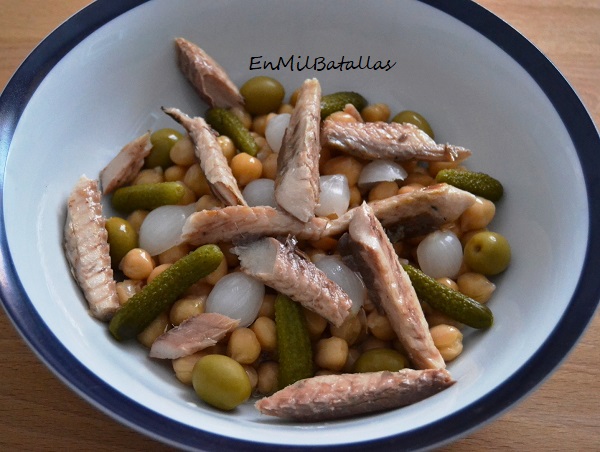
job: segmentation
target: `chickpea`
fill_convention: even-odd
[[[268,395],[272,394],[277,391],[278,387],[278,379],[279,367],[278,363],[271,361],[266,361],[259,364],[257,370],[258,379],[257,388],[258,392],[263,395]]]
[[[487,302],[491,297],[496,288],[496,285],[490,281],[487,277],[482,274],[473,272],[467,272],[460,275],[457,279],[458,290],[469,297],[481,303]]]
[[[319,155],[319,169],[321,174],[325,174],[323,172],[324,165],[335,156],[336,152],[329,147],[325,146],[326,147],[321,147],[321,151]]]
[[[174,246],[165,251],[161,253],[157,256],[159,265],[167,263],[174,263],[183,257],[187,255],[190,251],[190,246],[182,242],[182,244]]]
[[[248,183],[261,177],[263,169],[262,163],[257,157],[253,157],[246,153],[238,153],[231,161],[231,169],[234,177],[240,186],[246,186]]]
[[[431,177],[435,178],[438,172],[444,169],[453,169],[459,167],[459,160],[448,162],[429,162],[428,168],[428,172]]]
[[[178,165],[174,165],[167,168],[164,172],[164,181],[169,182],[184,181],[183,180],[187,171],[187,167]]]
[[[384,341],[380,339],[376,338],[372,336],[368,336],[360,345],[360,350],[363,352],[373,349],[378,348],[390,348],[390,344],[389,341]]]
[[[263,136],[265,135],[265,131],[268,123],[269,117],[272,114],[263,114],[258,116],[257,116],[253,119],[252,126],[252,131],[257,133],[258,134]]]
[[[250,328],[236,328],[231,334],[227,347],[227,355],[241,364],[250,364],[257,360],[261,352],[261,346],[255,334]]]
[[[189,167],[185,175],[183,180],[184,184],[188,187],[199,197],[205,195],[212,194],[207,180],[201,168],[199,163],[195,163]]]
[[[140,248],[134,248],[127,253],[123,258],[119,266],[120,270],[122,270],[126,277],[131,279],[142,280],[147,279],[150,274],[155,267],[154,260],[148,252]]]
[[[223,343],[224,342],[220,342],[203,350],[204,351],[208,354],[213,354],[226,355],[227,353],[227,344]]]
[[[470,239],[472,237],[479,232],[488,231],[488,229],[484,228],[480,228],[482,229],[476,229],[470,230],[466,232],[459,236],[463,248]]]
[[[181,324],[184,321],[196,315],[203,313],[205,310],[206,297],[196,296],[184,296],[174,303],[169,311],[169,319],[172,325],[176,326]]]
[[[303,307],[302,310],[304,314],[306,321],[306,325],[310,336],[312,340],[318,339],[326,328],[328,324],[327,320],[322,317],[318,314]]]
[[[392,328],[390,323],[388,319],[385,315],[380,314],[377,310],[373,310],[367,317],[367,326],[372,336],[378,339],[385,341],[390,341],[396,338],[396,334]]]
[[[208,354],[204,351],[200,351],[193,354],[172,360],[172,365],[177,379],[183,383],[187,385],[192,385],[192,373],[194,366],[198,360],[202,357]]]
[[[435,345],[446,362],[452,361],[454,359],[462,352],[463,346],[462,339],[463,341],[463,335],[460,330],[455,327],[449,325],[445,325],[437,325],[430,329],[431,335]]]
[[[263,298],[263,301],[259,310],[258,316],[260,317],[262,316],[274,319],[275,315],[274,304],[276,297],[276,295],[270,293],[266,293]]]
[[[323,238],[311,242],[311,245],[317,250],[324,252],[333,252],[337,247],[338,243],[337,239],[330,237],[321,237]]]
[[[328,160],[322,165],[321,172],[324,175],[344,174],[347,178],[349,187],[352,187],[356,185],[363,167],[362,163],[355,158],[350,156],[337,156],[339,157],[334,157]]]
[[[398,184],[393,181],[384,181],[386,182],[381,182],[374,186],[370,191],[368,197],[369,202],[388,198],[397,194],[399,190]]]
[[[291,114],[293,111],[293,106],[290,104],[282,104],[278,110],[278,114],[285,114],[283,113]]]
[[[162,167],[157,167],[150,169],[144,169],[139,172],[132,183],[132,185],[142,184],[146,184],[159,183],[164,182],[164,173]]]
[[[345,111],[336,111],[328,116],[327,119],[333,121],[340,123],[355,123],[360,121],[352,114]]]
[[[344,366],[342,370],[342,372],[347,373],[352,373],[354,369],[354,365],[356,361],[362,353],[359,349],[355,348],[350,348],[348,352],[348,357]]]
[[[398,194],[405,194],[410,193],[416,190],[418,190],[424,188],[424,186],[420,184],[416,183],[412,183],[410,184],[404,185],[398,190]]]
[[[360,191],[357,186],[353,186],[351,187],[350,188],[350,195],[349,208],[357,207],[357,206],[361,205],[363,201],[361,192]]]
[[[163,264],[156,266],[148,276],[146,282],[149,283],[157,276],[172,265],[172,264],[168,263],[170,264]]]
[[[150,348],[156,339],[161,335],[166,332],[169,328],[169,319],[167,313],[163,312],[158,316],[141,332],[137,336],[137,340],[142,344],[148,348]]]
[[[481,197],[477,197],[476,202],[464,211],[460,218],[460,226],[463,231],[469,231],[475,229],[481,229],[487,227],[487,226],[495,216],[495,205],[493,202]]]
[[[122,305],[128,301],[132,296],[139,292],[142,288],[142,282],[138,280],[127,279],[116,283],[116,289],[117,295],[119,299],[119,303]]]
[[[185,293],[186,296],[209,297],[208,296],[212,290],[212,286],[200,280],[188,288]]]
[[[318,367],[336,372],[341,370],[345,365],[348,355],[348,344],[345,340],[338,337],[332,337],[319,340],[316,346],[314,361]]]
[[[407,185],[414,184],[418,184],[424,186],[429,186],[436,181],[428,174],[420,172],[414,172],[409,174],[403,182]]]
[[[217,268],[212,272],[201,280],[213,286],[223,277],[228,274],[228,270],[227,261],[224,259],[222,259]]]
[[[254,132],[251,132],[252,135],[259,149],[264,152],[265,149],[270,151],[270,148],[269,148],[265,137],[258,134]]]
[[[231,251],[234,247],[232,243],[221,242],[217,244],[223,253],[225,259],[229,267],[235,267],[240,264],[238,256]]]
[[[196,162],[196,159],[194,145],[190,137],[186,135],[177,141],[173,146],[170,151],[170,158],[172,162],[178,165],[186,167],[190,166]]]
[[[295,106],[299,95],[300,88],[298,88],[291,94],[290,99],[290,105]]]
[[[244,370],[245,370],[247,375],[250,382],[251,388],[253,392],[256,388],[258,383],[258,375],[257,371],[253,366],[249,365],[243,365]]]
[[[273,180],[276,178],[277,170],[277,165],[278,153],[271,153],[263,160],[262,167],[262,173],[261,177]]]
[[[196,202],[196,197],[195,192],[182,181],[178,181],[176,182],[184,188],[184,193],[181,199],[178,204],[181,205],[188,205],[193,203]]]
[[[235,145],[232,140],[228,136],[224,135],[217,136],[217,141],[221,148],[223,154],[226,158],[229,163],[236,154],[236,150]]]
[[[145,210],[134,210],[127,218],[127,220],[135,230],[139,233],[141,225],[148,214],[149,212]]]
[[[349,346],[352,346],[361,336],[364,330],[363,325],[359,316],[350,316],[343,322],[341,326],[337,327],[331,325],[330,328],[331,335],[345,340]]]
[[[198,211],[207,210],[211,210],[222,207],[222,203],[217,198],[210,194],[202,195],[198,200],[195,205],[195,210]]]
[[[263,316],[257,318],[250,327],[250,328],[254,333],[263,351],[270,352],[274,352],[277,347],[277,334],[275,321],[269,317]]]
[[[426,315],[426,320],[428,324],[429,328],[433,328],[435,326],[444,324],[452,326],[458,329],[462,329],[464,326],[463,324],[440,312],[430,307],[430,311]]]
[[[361,112],[361,115],[365,122],[375,122],[379,121],[388,122],[391,112],[388,105],[384,103],[377,103],[366,106]]]
[[[436,279],[436,281],[454,290],[459,290],[458,287],[457,283],[450,278],[448,277],[441,277]]]

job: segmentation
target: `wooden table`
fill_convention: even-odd
[[[68,389],[42,364],[25,344],[2,311],[0,315],[0,348],[4,355],[0,367],[0,450],[84,450],[107,451],[111,450],[152,451],[169,449],[121,425],[89,405]],[[532,395],[510,412],[466,437],[442,449],[447,451],[496,450],[600,450],[600,315],[596,316],[578,345],[561,367]],[[553,61],[579,93],[596,123],[600,125],[600,0],[478,0],[485,6],[519,30]],[[91,2],[87,0],[0,0],[0,87],[4,87],[17,67],[32,49],[57,26],[71,15]]]

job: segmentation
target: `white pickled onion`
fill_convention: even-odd
[[[316,216],[327,216],[335,213],[339,217],[348,210],[350,199],[350,190],[346,176],[339,174],[333,174],[335,175],[321,176],[319,181],[320,185],[320,193],[319,204],[315,210]]]
[[[452,278],[456,277],[460,269],[463,258],[463,252],[461,243],[457,236],[451,231],[436,231],[431,233],[421,241],[417,248],[417,260],[422,271],[429,276],[433,278],[447,277]]]
[[[151,211],[145,218],[140,228],[139,237],[139,245],[151,255],[155,256],[181,243],[182,228],[188,216],[192,214],[195,210],[194,204],[184,206],[172,205],[167,205],[159,207]]]
[[[283,113],[277,115],[270,119],[267,125],[265,132],[265,137],[267,142],[269,146],[273,152],[278,153],[281,147],[284,134],[289,124],[291,115],[287,113]]]
[[[247,327],[256,319],[264,297],[265,287],[263,283],[244,273],[240,272],[235,272],[228,274],[220,279],[213,288],[208,297],[206,303],[205,312],[212,313],[218,313],[240,321],[239,327]]]
[[[274,181],[270,179],[261,178],[252,181],[245,186],[242,192],[243,197],[250,207],[263,206],[270,206],[276,208],[277,206],[274,193]]]
[[[352,301],[352,306],[351,313],[356,314],[364,304],[367,294],[366,288],[361,277],[344,264],[341,258],[337,256],[330,255],[321,257],[315,262],[315,266],[325,273],[329,279],[333,281],[341,287],[348,295]]]
[[[387,160],[373,160],[364,166],[359,176],[358,183],[359,188],[370,188],[380,182],[395,181],[403,181],[407,176],[407,172],[402,166],[395,162]]]

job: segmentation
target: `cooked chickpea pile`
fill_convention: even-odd
[[[313,353],[316,375],[323,374],[387,369],[396,370],[410,365],[388,319],[373,303],[367,302],[356,316],[352,316],[340,327],[331,326],[323,317],[302,308],[313,345]],[[173,360],[173,369],[178,379],[185,384],[192,384],[192,370],[200,357],[211,354],[227,355],[243,366],[255,394],[268,395],[278,390],[277,336],[274,309],[275,292],[268,289],[257,317],[250,326],[236,329],[218,344],[189,356]],[[197,211],[222,207],[220,201],[213,196],[194,153],[193,144],[189,137],[171,129],[161,129],[153,133],[154,157],[139,174],[133,184],[165,182],[178,182],[186,189],[182,204],[194,203]],[[411,161],[401,164],[409,174],[402,182],[382,182],[365,191],[358,188],[357,181],[366,161],[324,148],[320,158],[320,174],[325,175],[343,174],[347,179],[350,189],[350,208],[358,206],[364,201],[374,201],[409,192],[434,184],[437,171],[448,168],[461,168],[461,162],[428,163]],[[218,142],[241,189],[252,181],[260,178],[275,179],[277,166],[277,154],[270,149],[265,136],[266,125],[277,113],[291,113],[296,95],[287,103],[275,102],[268,112],[255,115],[237,108],[234,112],[251,132],[260,149],[256,157],[237,151],[231,139],[226,136],[218,136]],[[166,312],[160,316],[137,337],[147,348],[161,334],[190,317],[204,312],[206,300],[213,286],[228,273],[238,271],[238,258],[230,251],[231,243],[218,243],[226,258],[215,271],[197,283]],[[192,250],[188,245],[182,244],[155,256],[136,246],[125,253],[118,266],[125,277],[117,284],[119,300],[122,304],[160,273]],[[435,344],[446,362],[456,359],[463,350],[462,325],[424,304],[423,308]],[[455,233],[464,247],[475,234],[487,231],[497,209],[492,201],[478,197],[476,202],[464,212],[458,220],[444,226]],[[439,282],[482,303],[488,302],[496,286],[486,275],[475,271],[464,262],[456,279],[440,278]],[[335,252],[337,241],[331,237],[314,242],[299,243],[301,248],[309,258]],[[391,107],[384,103],[375,103],[366,106],[360,113],[363,121],[390,121]],[[400,259],[416,262],[416,249],[423,237],[415,237],[393,244]],[[391,120],[399,122],[411,122],[433,136],[431,128],[425,119],[415,112],[402,112]],[[137,210],[124,219],[111,219],[139,232],[140,226],[148,212]],[[329,117],[335,121],[354,122],[359,119],[347,112],[335,112]],[[269,98],[269,87],[259,86],[261,94]]]

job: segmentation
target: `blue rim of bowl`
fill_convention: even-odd
[[[421,428],[379,439],[337,446],[286,446],[286,449],[370,450],[417,449],[443,444],[459,437],[498,416],[542,383],[570,352],[591,320],[600,299],[600,283],[595,274],[600,265],[600,204],[594,199],[600,199],[600,181],[596,172],[600,165],[600,138],[593,122],[574,90],[551,62],[531,43],[513,28],[484,8],[468,0],[419,0],[466,24],[502,49],[530,74],[549,99],[563,122],[578,154],[587,188],[589,209],[589,235],[586,256],[579,282],[565,313],[549,337],[529,360],[507,380],[490,393],[460,411]],[[38,357],[71,389],[94,406],[124,424],[157,440],[188,449],[200,448],[211,450],[279,450],[284,445],[258,443],[221,436],[185,425],[154,412],[116,391],[81,364],[57,339],[35,310],[17,276],[9,253],[4,220],[3,193],[5,167],[11,141],[20,117],[31,97],[43,79],[66,54],[96,29],[148,0],[97,0],[61,25],[30,54],[11,79],[0,97],[0,189],[2,193],[0,200],[0,292],[4,309],[19,332]]]

